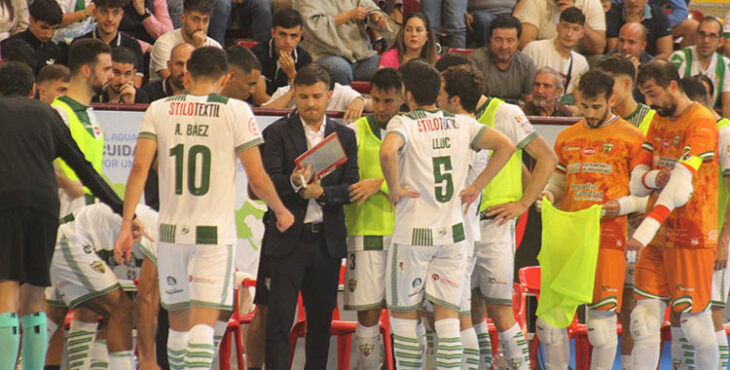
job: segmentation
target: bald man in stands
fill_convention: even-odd
[[[150,102],[166,97],[182,93],[184,89],[184,77],[186,70],[186,64],[192,53],[196,49],[190,43],[180,43],[172,48],[169,59],[167,62],[167,69],[171,75],[161,80],[151,82],[141,88],[147,95]]]
[[[645,51],[647,44],[647,30],[641,23],[635,22],[628,22],[621,27],[619,31],[618,40],[616,47],[610,54],[619,53],[629,58],[637,69],[639,65],[646,63],[654,58]]]

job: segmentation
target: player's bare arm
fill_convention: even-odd
[[[294,217],[284,205],[278,195],[271,180],[264,169],[260,153],[257,147],[252,147],[238,153],[239,159],[243,165],[245,171],[251,188],[258,198],[264,201],[275,213],[277,220],[277,228],[282,232],[288,229],[294,223]]]
[[[353,202],[357,201],[358,206],[363,204],[369,197],[382,190],[383,184],[385,180],[384,178],[372,178],[363,180],[354,184],[349,187],[350,193],[349,192],[350,201]]]
[[[512,143],[505,135],[494,129],[487,128],[477,143],[477,148],[485,150],[492,150],[492,154],[486,167],[477,177],[474,182],[460,192],[461,201],[467,208],[473,201],[477,199],[482,190],[497,174],[503,167],[514,153],[516,148]]]
[[[399,176],[398,165],[397,160],[398,152],[405,144],[401,136],[393,133],[388,133],[383,141],[381,145],[380,152],[381,168],[390,191],[389,196],[392,208],[403,196],[414,197],[414,198],[420,195],[401,186]]]
[[[715,270],[721,270],[726,268],[728,257],[728,247],[730,243],[730,219],[727,217],[730,216],[730,202],[728,202],[725,211],[725,217],[718,240],[717,250],[715,258]],[[720,184],[720,186],[724,186],[730,189],[730,176],[724,176],[724,184]],[[718,210],[719,212],[723,212],[723,210]]]
[[[139,280],[137,294],[134,301],[134,318],[137,328],[137,349],[139,353],[139,365],[141,369],[158,370],[159,368],[156,360],[154,347],[157,325],[156,319],[160,301],[158,284],[157,283],[157,268],[149,258],[145,258],[142,265]]]

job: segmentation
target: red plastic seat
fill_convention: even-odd
[[[247,40],[238,40],[236,43],[236,45],[241,46],[243,46],[250,49],[251,48],[257,44],[259,42]]]
[[[446,52],[453,53],[458,53],[466,55],[469,55],[474,49],[455,48],[450,48],[446,50],[448,51]]]
[[[350,86],[350,87],[359,92],[362,94],[366,94],[370,92],[371,86],[370,82],[368,81],[351,81]]]
[[[234,303],[233,312],[228,322],[228,326],[219,346],[219,354],[220,370],[230,370],[231,342],[235,340],[237,368],[240,369],[245,369],[244,362],[244,351],[240,326],[240,317],[238,311],[238,297],[239,293],[237,286],[234,290]]]
[[[420,1],[418,0],[403,0],[402,11],[404,17],[408,15],[409,14],[420,11]]]

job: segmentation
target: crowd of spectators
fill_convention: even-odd
[[[333,98],[329,109],[346,111],[347,120],[372,108],[367,96],[367,82],[377,68],[398,66],[416,58],[434,64],[443,56],[455,51],[466,55],[487,79],[486,94],[523,107],[528,114],[564,116],[576,112],[572,93],[582,74],[609,55],[622,54],[637,67],[655,58],[671,60],[683,75],[705,74],[716,86],[714,106],[725,115],[730,114],[730,58],[730,20],[691,17],[687,2],[680,0],[420,0],[358,0],[319,1],[315,0],[0,0],[0,59],[26,62],[38,75],[46,66],[67,64],[69,44],[80,38],[98,39],[114,48],[114,76],[93,102],[146,103],[185,90],[185,63],[194,49],[203,46],[226,47],[232,64],[227,89],[232,96],[247,100],[254,107],[291,108],[294,94],[290,86],[300,68],[313,62],[325,67],[331,73]],[[61,69],[46,69],[43,82],[50,85],[39,89],[39,95],[60,88]],[[644,98],[635,88],[632,96],[640,103]]]

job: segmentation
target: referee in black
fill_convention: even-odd
[[[44,287],[50,286],[49,268],[55,246],[58,223],[59,205],[56,179],[52,162],[58,156],[69,164],[83,182],[97,198],[108,205],[118,214],[122,214],[122,201],[85,159],[62,120],[53,108],[32,98],[35,89],[33,71],[21,62],[7,62],[0,67],[0,370],[15,369],[20,339],[19,316],[22,322],[22,353],[24,369],[42,369],[45,360],[47,335],[44,307]]]

